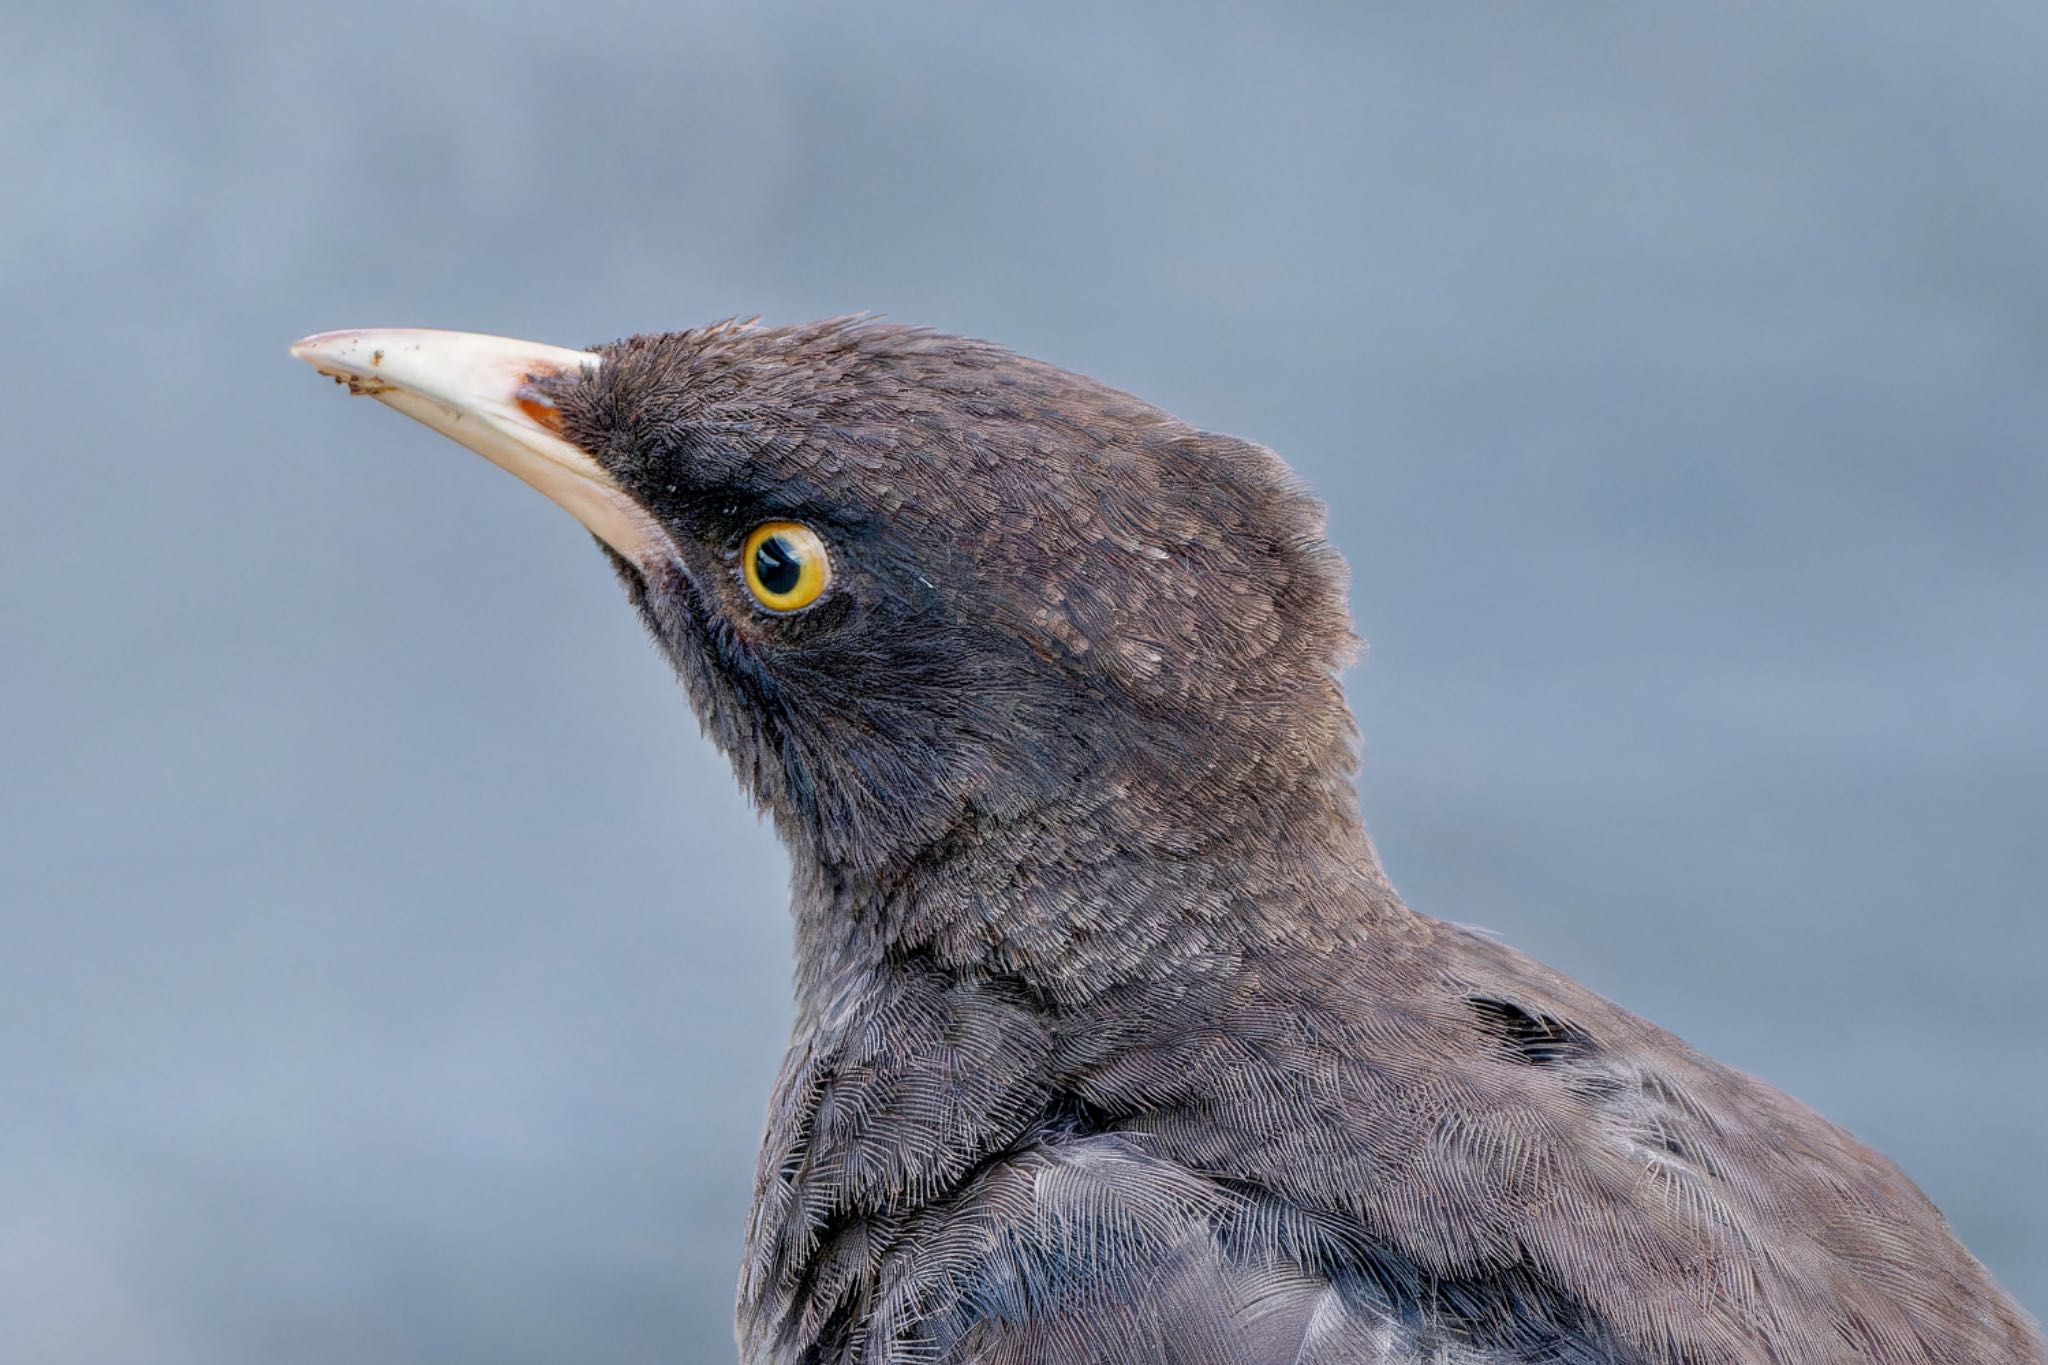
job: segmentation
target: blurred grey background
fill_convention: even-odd
[[[0,450],[0,1353],[10,1362],[711,1362],[730,1358],[729,1302],[758,1121],[786,1028],[784,870],[577,526],[526,488],[392,412],[343,397],[283,352],[300,333],[349,325],[445,325],[579,344],[750,312],[783,322],[861,309],[997,338],[1278,448],[1329,495],[1372,655],[1349,681],[1367,736],[1367,811],[1395,879],[1424,911],[1483,924],[1809,1101],[1899,1159],[2033,1311],[2048,1309],[2048,1064],[2041,1037],[2048,798],[2048,247],[2048,5],[1807,0],[1797,6],[668,4],[12,4],[0,48]]]

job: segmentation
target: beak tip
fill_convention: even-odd
[[[383,365],[389,334],[352,330],[343,330],[312,334],[292,343],[288,349],[290,355],[311,365],[320,373],[349,387],[352,393],[375,395],[391,385],[375,372]]]
[[[355,348],[353,344],[369,334],[354,329],[316,333],[303,337],[291,344],[289,351],[294,357],[307,360],[340,357]]]

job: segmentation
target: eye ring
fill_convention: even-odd
[[[755,528],[746,538],[741,549],[742,572],[748,589],[762,608],[779,615],[802,611],[821,596],[831,579],[830,557],[822,538],[802,522],[772,521]]]

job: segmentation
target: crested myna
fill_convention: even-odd
[[[747,1362],[983,1362],[989,1365],[1348,1365],[1361,1362],[2038,1363],[2041,1338],[1900,1170],[1815,1113],[1488,937],[1411,911],[1384,877],[1358,813],[1355,730],[1337,680],[1355,642],[1322,508],[1268,449],[1193,428],[1131,396],[989,344],[906,327],[842,320],[783,329],[731,323],[580,350],[429,330],[327,333],[293,348],[316,368],[442,431],[534,484],[593,531],[742,786],[773,819],[793,863],[797,1022],[767,1121],[741,1275],[737,1333]]]

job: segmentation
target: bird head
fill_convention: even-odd
[[[422,331],[344,331],[307,338],[292,349],[320,370],[472,447],[547,494],[593,531],[688,692],[700,721],[791,845],[829,866],[875,877],[928,857],[967,827],[1028,827],[1046,812],[1151,831],[1156,843],[1200,842],[1199,802],[1267,792],[1349,789],[1354,737],[1335,677],[1352,648],[1341,561],[1325,540],[1323,510],[1269,450],[1195,429],[1124,393],[986,343],[857,319],[789,327],[730,322],[579,351],[471,334]]]

